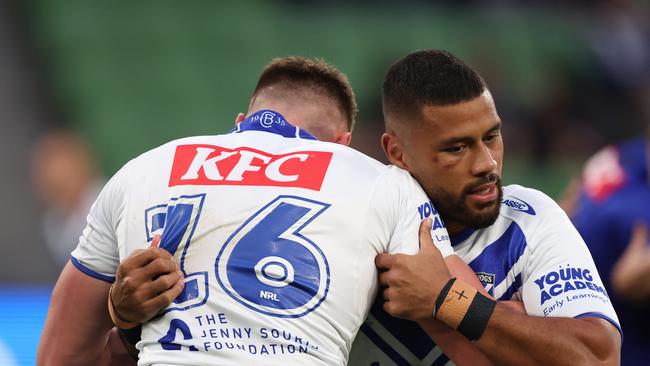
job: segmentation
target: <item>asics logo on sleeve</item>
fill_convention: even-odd
[[[179,145],[176,150],[169,182],[169,186],[188,185],[225,185],[298,187],[319,191],[331,160],[332,153],[319,151],[301,151],[278,155],[271,154],[258,150],[246,147],[231,149],[213,145],[206,145]]]
[[[512,209],[529,214],[533,216],[537,214],[531,205],[522,200],[512,196],[510,196],[503,199],[502,204],[512,208]]]

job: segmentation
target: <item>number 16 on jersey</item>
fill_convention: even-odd
[[[228,239],[216,257],[215,270],[218,281],[225,292],[234,299],[245,306],[266,315],[281,317],[301,317],[316,309],[326,298],[329,288],[330,275],[328,262],[321,249],[312,241],[300,232],[328,208],[329,204],[294,196],[279,196],[258,211],[241,225]]]

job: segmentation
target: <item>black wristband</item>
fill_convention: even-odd
[[[477,293],[472,302],[465,316],[459,325],[457,330],[471,341],[476,341],[481,337],[487,326],[487,324],[496,306],[496,301],[493,300],[479,293]]]
[[[135,347],[135,346],[141,339],[141,325],[139,325],[133,328],[127,329],[125,329],[117,328],[123,340]]]
[[[451,278],[443,287],[440,292],[439,295],[436,300],[435,306],[433,310],[433,315],[435,319],[436,316],[438,311],[443,303],[449,292],[451,288],[456,280],[456,278]]]

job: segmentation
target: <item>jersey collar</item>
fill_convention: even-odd
[[[452,246],[455,246],[463,242],[471,236],[476,230],[468,227],[466,227],[459,232],[453,235],[450,235],[450,239]]]
[[[246,131],[260,131],[272,133],[288,138],[298,138],[316,140],[316,138],[304,130],[290,124],[280,113],[270,110],[260,110],[249,116],[243,121],[237,124],[236,128],[231,131],[231,133],[240,133]]]

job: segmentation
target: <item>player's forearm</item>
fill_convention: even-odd
[[[484,333],[476,344],[495,364],[503,365],[618,365],[620,361],[620,337],[617,331],[608,323],[602,319],[592,318],[585,319],[565,318],[534,317],[513,312],[501,303],[497,305]]]
[[[494,364],[476,347],[466,338],[459,333],[450,328],[443,323],[431,318],[417,322],[429,336],[457,366],[490,366]]]
[[[37,364],[42,366],[57,365],[104,365],[110,356],[106,347],[110,330],[113,326],[106,307],[109,284],[90,277],[76,269],[72,264],[68,263],[64,269],[52,293],[48,313],[37,353]]]
[[[42,341],[37,354],[37,365],[41,366],[76,365],[107,365],[111,357],[110,353],[106,345],[106,340],[108,333],[96,338],[94,343],[90,342],[84,344],[69,342],[66,336],[59,339],[47,340]],[[55,334],[53,338],[59,338]]]

